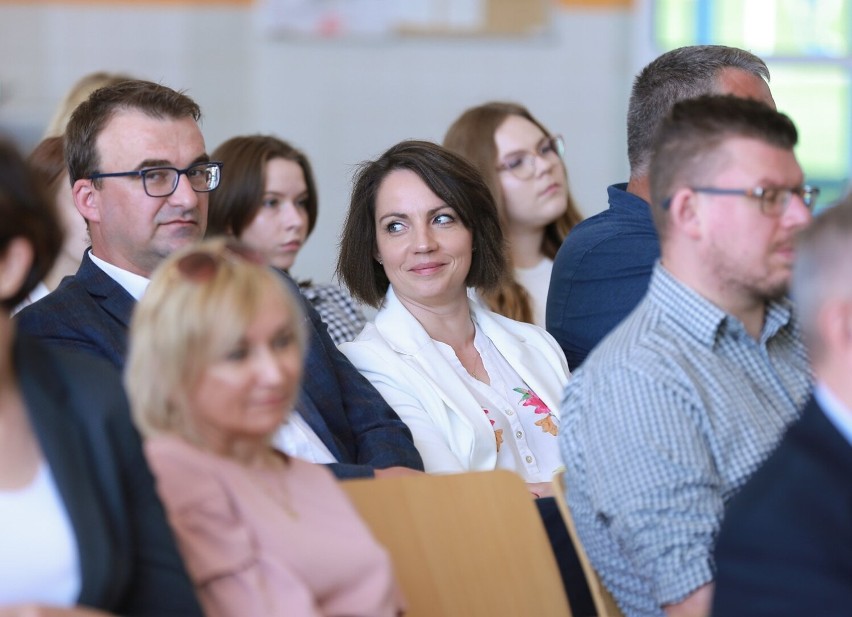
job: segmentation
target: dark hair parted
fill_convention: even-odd
[[[396,170],[408,170],[416,174],[434,194],[455,211],[463,225],[471,231],[473,251],[471,265],[465,284],[483,290],[490,290],[503,284],[508,272],[505,243],[492,193],[474,166],[460,156],[434,143],[423,141],[403,141],[390,148],[377,159],[362,164],[355,177],[349,208],[342,234],[336,272],[355,298],[374,307],[380,306],[390,284],[382,266],[376,259],[376,201],[379,190],[386,177]]]
[[[662,122],[653,143],[650,167],[650,187],[653,213],[659,234],[664,236],[667,214],[664,204],[678,188],[704,183],[717,166],[717,154],[727,140],[737,137],[755,139],[781,149],[792,150],[798,141],[797,129],[789,117],[756,100],[744,99],[730,95],[707,95],[676,103],[669,114]]]
[[[534,125],[546,136],[552,135],[524,106],[512,102],[489,102],[466,110],[449,128],[442,145],[466,158],[478,169],[492,193],[497,204],[505,235],[507,231],[505,200],[497,166],[499,154],[494,135],[509,116],[517,116],[526,119]],[[517,320],[531,322],[533,318],[532,305],[526,289],[512,276],[508,276],[504,285],[482,295],[492,310]],[[553,260],[568,232],[583,219],[569,190],[565,211],[559,218],[545,226],[541,247],[541,253]]]
[[[37,180],[18,151],[10,143],[0,140],[0,254],[4,254],[13,238],[22,237],[33,247],[33,263],[22,287],[14,295],[2,299],[2,307],[9,312],[23,300],[49,272],[62,246],[63,232],[52,200],[45,189]]]
[[[664,53],[649,64],[638,74],[634,81],[630,98],[627,119],[628,157],[632,176],[645,176],[650,159],[653,138],[659,125],[675,103],[682,100],[716,92],[719,74],[726,69],[737,69],[747,72],[768,82],[770,77],[768,69],[763,60],[751,53],[737,48],[718,45],[700,45],[683,47]]]
[[[194,101],[183,93],[153,82],[141,80],[126,80],[94,91],[73,112],[66,128],[65,137],[66,160],[71,183],[101,171],[99,167],[101,163],[96,146],[97,140],[107,123],[120,111],[137,110],[154,118],[180,119],[191,116],[197,123],[201,117],[200,108]]]
[[[269,135],[236,136],[221,144],[211,155],[214,160],[223,161],[222,180],[217,190],[210,193],[208,211],[207,236],[231,234],[238,238],[255,218],[262,204],[266,181],[266,163],[274,159],[283,159],[297,163],[303,172],[307,192],[306,209],[308,217],[307,231],[309,236],[315,225],[318,214],[318,201],[316,185],[310,163],[306,155],[285,141]]]

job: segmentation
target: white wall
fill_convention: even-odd
[[[530,39],[394,39],[378,41],[321,41],[271,39],[257,26],[254,12],[248,8],[56,6],[2,6],[0,15],[0,132],[11,134],[26,148],[35,144],[61,96],[80,75],[97,70],[123,71],[185,90],[202,106],[203,128],[209,151],[232,135],[257,132],[275,133],[305,150],[313,162],[319,186],[320,214],[318,225],[294,267],[295,274],[323,282],[333,275],[338,234],[347,204],[352,171],[357,164],[406,137],[440,141],[450,122],[467,107],[492,99],[511,99],[525,104],[549,128],[566,136],[567,162],[575,196],[587,216],[606,207],[606,185],[627,179],[624,119],[630,85],[637,63],[632,58],[632,15],[624,10],[556,10],[552,31]]]

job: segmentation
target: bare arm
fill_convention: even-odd
[[[689,595],[682,601],[675,604],[664,605],[663,607],[666,617],[707,617],[710,613],[713,590],[713,583],[707,583],[696,590]]]
[[[552,497],[553,495],[553,490],[552,483],[548,482],[538,482],[534,483],[527,483],[527,487],[530,492],[535,498]]]
[[[375,478],[397,477],[411,475],[423,475],[424,472],[417,470],[408,468],[406,467],[395,466],[382,469],[375,469]]]

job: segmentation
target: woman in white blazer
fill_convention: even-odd
[[[431,142],[406,141],[393,147],[375,161],[363,165],[356,178],[337,265],[338,274],[356,298],[379,309],[375,318],[354,341],[339,347],[375,386],[411,430],[427,471],[440,473],[509,468],[522,475],[535,495],[549,494],[550,478],[562,466],[558,448],[559,404],[569,373],[563,353],[554,339],[541,328],[492,313],[475,300],[469,289],[492,291],[507,280],[506,249],[495,203],[479,173],[466,160]]]

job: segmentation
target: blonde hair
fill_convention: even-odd
[[[270,290],[279,290],[291,316],[298,345],[303,355],[306,347],[305,316],[300,304],[281,276],[265,265],[240,256],[244,248],[230,239],[216,238],[177,251],[156,269],[146,292],[134,311],[130,329],[129,353],[125,376],[126,387],[137,426],[144,437],[159,433],[169,433],[187,436],[180,401],[209,365],[237,343],[258,313],[263,296]],[[186,258],[198,254],[211,256],[210,269],[200,274],[186,271]]]
[[[131,75],[120,73],[112,73],[100,71],[84,75],[71,87],[55,111],[53,116],[46,129],[44,138],[63,135],[71,115],[78,105],[87,99],[91,93],[100,88],[135,79]]]

